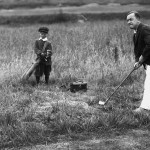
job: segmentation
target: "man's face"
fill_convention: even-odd
[[[127,23],[131,29],[135,29],[136,30],[139,24],[139,20],[136,18],[134,13],[132,13],[128,15],[127,18]]]

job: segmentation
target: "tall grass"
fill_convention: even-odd
[[[74,106],[70,104],[75,95],[71,95],[71,93],[63,92],[60,88],[61,85],[80,79],[87,81],[89,90],[95,96],[97,100],[105,100],[109,93],[113,91],[115,86],[119,84],[124,76],[132,69],[134,62],[132,39],[132,35],[124,21],[113,20],[115,21],[88,22],[83,24],[64,24],[46,25],[50,28],[49,38],[53,46],[52,69],[50,81],[50,85],[46,86],[42,84],[38,87],[35,86],[35,80],[33,75],[27,83],[23,83],[20,78],[23,73],[32,63],[35,58],[33,51],[34,40],[38,38],[38,34],[37,30],[41,25],[28,26],[24,27],[0,27],[0,45],[1,49],[0,66],[0,117],[0,147],[17,146],[27,144],[33,144],[38,142],[51,141],[54,135],[67,133],[70,135],[75,132],[102,130],[107,129],[107,130],[123,128],[138,128],[144,125],[149,126],[149,116],[139,116],[137,117],[130,111],[138,105],[132,102],[137,98],[139,100],[139,95],[143,90],[142,86],[144,78],[143,70],[140,69],[131,75],[124,85],[116,94],[104,112],[102,109],[97,109],[86,104],[88,99],[83,99],[86,103],[83,104],[83,108],[79,105]],[[49,105],[48,110],[36,111],[43,106],[40,106],[45,103]],[[83,109],[87,105],[89,109]],[[62,101],[66,101],[66,103],[61,103]],[[79,96],[78,99],[82,100]]]

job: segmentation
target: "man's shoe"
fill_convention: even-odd
[[[147,110],[143,108],[140,107],[132,111],[135,113],[138,114],[149,114]]]
[[[138,109],[137,107],[134,111],[133,109],[133,112],[138,113],[143,113],[144,111],[144,109],[140,107]]]

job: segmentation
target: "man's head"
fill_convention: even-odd
[[[138,12],[136,11],[132,11],[128,13],[127,16],[127,22],[130,28],[136,30],[138,26],[140,23],[140,16]]]
[[[41,38],[45,38],[47,35],[49,31],[50,30],[46,27],[40,27],[38,30],[40,34]]]

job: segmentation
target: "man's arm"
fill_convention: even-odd
[[[138,61],[134,64],[134,68],[137,69],[148,59],[150,59],[150,28],[146,27],[145,27],[142,32],[142,36],[144,40],[145,43],[145,47]]]
[[[145,47],[141,56],[139,60],[139,63],[143,64],[145,60],[146,61],[148,59],[150,59],[150,27],[149,29],[148,27],[144,29],[143,32],[143,36],[145,44]]]

